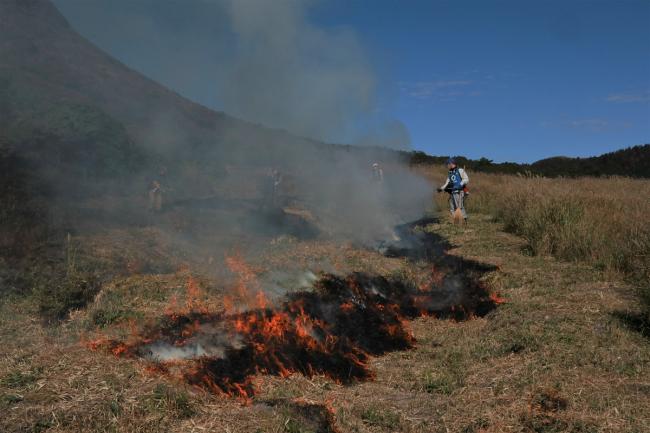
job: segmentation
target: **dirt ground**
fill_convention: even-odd
[[[587,266],[527,255],[521,239],[505,233],[487,217],[473,215],[467,227],[452,226],[443,215],[423,222],[418,229],[436,238],[435,257],[386,254],[344,243],[282,236],[273,238],[250,264],[264,284],[279,286],[278,297],[308,270],[345,274],[358,271],[416,282],[440,272],[461,272],[482,283],[505,301],[486,314],[462,318],[421,317],[406,323],[417,341],[414,349],[389,352],[370,361],[375,379],[342,385],[322,376],[260,376],[255,379],[257,395],[248,401],[213,394],[151,371],[146,359],[122,358],[88,348],[87,342],[101,334],[128,337],[133,328],[162,313],[174,297],[182,302],[189,275],[199,282],[203,304],[218,311],[231,283],[226,273],[206,273],[203,268],[224,266],[220,257],[205,257],[193,267],[191,259],[164,250],[164,243],[153,230],[138,233],[139,241],[125,267],[129,271],[105,283],[92,304],[74,313],[59,326],[42,326],[33,297],[4,298],[0,306],[0,432],[290,432],[648,432],[650,423],[650,342],[627,325],[625,313],[636,311],[632,289],[619,281],[607,281],[601,273]],[[159,257],[166,265],[142,264],[137,257]],[[120,257],[128,257],[129,243],[122,241]],[[105,247],[106,242],[95,238],[95,245]],[[102,252],[109,261],[112,251]]]

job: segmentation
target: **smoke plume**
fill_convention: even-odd
[[[430,202],[431,185],[408,169],[408,155],[386,148],[405,148],[410,140],[403,123],[377,118],[375,95],[377,80],[363,49],[353,31],[320,27],[309,19],[311,0],[197,0],[193,2],[107,1],[56,0],[70,18],[70,27],[47,0],[35,0],[24,7],[21,1],[4,2],[13,15],[12,27],[1,30],[17,43],[3,58],[8,70],[25,70],[0,82],[6,94],[34,98],[27,103],[14,103],[5,119],[24,119],[6,131],[18,130],[8,140],[47,188],[45,204],[57,204],[65,227],[104,230],[109,222],[114,227],[155,227],[180,249],[205,257],[219,257],[219,251],[286,235],[304,239],[327,238],[373,245],[396,238],[394,227],[421,217]],[[138,32],[155,34],[142,40],[166,41],[170,32],[177,41],[167,52],[161,42],[153,53],[129,51],[129,46],[119,44],[120,58],[156,57],[149,64],[179,72],[177,85],[204,76],[201,63],[190,62],[195,56],[174,55],[174,50],[185,45],[205,47],[207,34],[219,39],[215,49],[220,62],[212,80],[218,84],[217,95],[226,111],[246,120],[241,120],[198,106],[111,59],[73,30],[80,24],[90,40],[122,38],[112,25],[98,26],[100,19],[126,24],[118,30],[138,39]],[[221,11],[219,32],[190,31],[199,15],[180,12],[189,7],[206,6],[213,15]],[[356,137],[357,146],[327,144],[322,140],[336,140],[342,137]],[[45,14],[52,36],[42,37],[30,29],[43,24]],[[159,4],[167,19],[154,19]],[[171,19],[172,11],[179,11],[179,20]],[[353,130],[361,125],[366,134]]]
[[[225,0],[233,32],[236,36],[235,54],[225,66],[226,73],[221,92],[226,110],[245,119],[284,129],[299,135],[327,141],[339,141],[361,116],[368,116],[373,107],[376,80],[363,49],[352,31],[341,29],[324,29],[311,24],[306,17],[307,8],[313,1],[297,0],[266,1],[262,0]]]

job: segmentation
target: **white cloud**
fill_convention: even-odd
[[[629,128],[633,126],[632,122],[622,121],[613,121],[602,118],[584,118],[580,119],[573,119],[558,121],[545,121],[541,122],[541,126],[549,128],[567,128],[589,132],[598,133],[598,132],[615,131]]]
[[[566,123],[566,126],[577,129],[585,129],[593,131],[601,131],[606,129],[610,126],[610,122],[604,119],[596,118],[590,119],[581,119],[571,120]]]
[[[644,92],[639,92],[617,93],[611,94],[607,96],[606,101],[611,102],[620,103],[643,102],[650,102],[650,91],[646,91]]]
[[[468,92],[464,90],[475,82],[468,80],[433,80],[431,81],[407,82],[402,82],[398,83],[401,90],[408,96],[414,98],[423,100],[434,99],[440,101],[444,101],[453,100],[458,97],[465,96],[477,96],[481,93],[474,91]]]

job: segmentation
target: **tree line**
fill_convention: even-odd
[[[549,177],[609,176],[614,175],[639,178],[650,178],[650,144],[630,147],[598,156],[584,158],[554,157],[540,160],[530,164],[509,162],[497,163],[487,158],[471,159],[461,156],[455,157],[459,165],[473,171],[492,173],[538,175]],[[411,165],[436,165],[445,164],[448,156],[432,156],[420,151],[410,152],[409,159]]]

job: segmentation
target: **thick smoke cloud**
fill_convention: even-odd
[[[362,116],[369,116],[374,104],[375,77],[363,50],[354,34],[345,30],[325,30],[309,23],[305,16],[308,6],[313,2],[301,0],[226,0],[232,30],[236,36],[236,52],[226,65],[226,79],[223,83],[222,96],[226,110],[243,118],[284,129],[303,136],[329,141],[339,141]]]
[[[355,145],[368,146],[375,146],[401,150],[410,150],[411,140],[410,134],[407,127],[400,121],[395,119],[384,122],[373,128],[354,142]]]
[[[176,97],[127,70],[120,70],[119,79],[98,81],[88,58],[75,59],[89,74],[80,74],[79,82],[93,84],[82,92],[102,96],[93,101],[116,118],[107,116],[106,130],[110,132],[123,127],[124,151],[113,152],[119,156],[142,152],[133,169],[110,157],[87,160],[86,155],[63,161],[66,170],[51,170],[52,182],[66,207],[90,198],[112,224],[134,223],[138,226],[154,226],[182,251],[203,257],[219,257],[220,251],[247,244],[253,252],[260,245],[285,235],[303,239],[322,238],[356,242],[374,246],[398,239],[395,226],[420,218],[431,201],[431,185],[410,171],[405,155],[384,148],[404,148],[409,142],[408,132],[401,122],[375,118],[375,78],[359,43],[351,32],[321,29],[308,22],[306,1],[220,0],[196,0],[193,4],[206,4],[223,12],[226,39],[219,69],[212,80],[219,86],[219,94],[228,113],[310,137],[362,136],[351,146],[329,145],[206,111]],[[77,0],[57,0],[62,3],[102,5],[113,11],[112,19],[136,11],[128,22],[132,28],[148,13],[156,14],[153,0],[134,0],[132,8],[118,0],[114,10],[103,1],[84,3]],[[180,35],[185,24],[166,22],[159,29],[151,19],[144,29],[164,35],[171,27]],[[157,65],[186,60],[169,51],[167,58],[159,51],[152,54]],[[41,41],[44,53],[60,50],[65,65],[68,46]],[[76,147],[106,149],[92,137],[81,137]],[[148,203],[151,191],[163,191],[162,206]],[[97,159],[115,169],[96,172]],[[109,61],[99,64],[99,70],[117,70]],[[111,190],[120,200],[97,199]],[[349,130],[361,124],[366,135]],[[282,178],[278,189],[274,189],[275,177]],[[129,96],[116,98],[125,88]],[[192,43],[187,34],[180,40]],[[198,45],[205,46],[205,40],[197,40]],[[200,67],[189,64],[187,70]]]
[[[383,82],[372,66],[371,60],[353,29],[323,27],[310,18],[312,8],[323,4],[316,0],[112,0],[53,0],[76,30],[96,44],[128,65],[182,94],[211,108],[224,111],[255,123],[286,130],[294,134],[323,141],[381,146],[400,149],[409,149],[408,134],[390,132],[398,122],[385,113],[390,112],[390,101],[377,96],[392,84]]]

